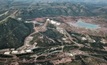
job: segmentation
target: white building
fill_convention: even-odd
[[[10,51],[8,51],[3,53],[6,55],[9,55],[10,53]]]
[[[64,39],[64,41],[68,39],[66,38],[62,38],[63,41]]]
[[[28,53],[31,53],[33,51],[31,50],[24,50]]]
[[[58,26],[62,23],[57,22],[56,25]]]
[[[32,23],[36,24],[38,22],[36,21],[25,21],[25,23]]]
[[[45,20],[48,21],[52,21],[49,19]]]
[[[50,20],[50,22],[51,24],[59,26],[61,23],[58,22],[53,20]]]
[[[23,50],[21,50],[20,53],[27,53]]]
[[[70,57],[75,56],[71,53],[64,53],[68,56],[72,56]]]
[[[56,21],[52,20],[51,19],[50,23],[55,25],[56,23]]]
[[[93,40],[93,43],[97,42],[95,41],[97,40]]]
[[[22,18],[17,18],[17,20],[22,21]]]
[[[11,54],[18,54],[18,51],[12,51]]]
[[[82,37],[81,40],[86,41],[88,39],[86,37]]]

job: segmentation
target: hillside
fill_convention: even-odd
[[[96,16],[107,17],[106,14],[107,16],[107,6],[103,4],[96,4],[88,3],[90,4],[82,3],[72,3],[74,2],[70,3],[71,2],[67,3],[66,2],[64,3],[44,3],[40,4],[42,3],[37,3],[36,1],[36,3],[32,1],[33,2],[28,3],[24,2],[14,2],[8,5],[6,4],[5,6],[5,3],[3,7],[2,5],[0,9],[1,9],[0,14],[2,14],[6,11],[13,11],[18,10],[20,11],[16,14],[19,18],[20,17],[27,19],[30,19],[38,17],[46,17],[61,16]]]
[[[32,28],[30,30],[30,28],[26,26],[27,25],[22,22],[23,21],[18,21],[12,18],[9,18],[4,21],[0,22],[0,46],[1,50],[3,48],[10,48],[15,47],[16,48],[22,45],[23,45],[24,38],[31,33],[32,29]],[[32,26],[33,25],[29,25],[31,28]]]
[[[104,4],[106,0],[95,0],[93,3],[93,0],[43,0],[0,0],[0,65],[107,65],[107,4]]]
[[[54,24],[57,23],[59,23],[58,21],[54,21],[54,23],[52,23],[53,20],[49,20],[51,21],[45,21],[43,25],[39,25],[35,27],[34,26],[35,32],[27,37],[25,41],[28,41],[21,47],[20,47],[14,51],[17,51],[17,53],[15,53],[17,57],[13,60],[16,60],[16,62],[17,63],[20,65],[52,65],[95,65],[99,64],[102,65],[102,64],[106,65],[107,63],[106,57],[107,55],[107,38],[103,37],[90,35],[86,34],[76,33],[78,32],[73,31],[74,26],[70,26],[62,22],[58,25],[56,24]],[[32,50],[28,52],[32,54],[28,54],[27,52],[20,53],[20,49],[21,50],[24,51],[25,50]],[[16,64],[10,59],[11,63],[7,62],[9,64],[13,63]],[[72,31],[66,30],[68,29],[72,29]],[[83,30],[86,31],[86,29]],[[45,29],[47,30],[42,30]],[[18,54],[19,52],[19,55],[16,54]],[[93,30],[92,32],[94,32]],[[8,57],[7,59],[9,59]],[[15,59],[19,59],[17,60]],[[47,23],[48,22],[50,23]],[[44,26],[45,25],[47,26]],[[93,61],[95,62],[92,62]]]
[[[60,0],[62,1],[56,0],[28,0],[30,1],[26,0],[7,0],[5,1],[12,2],[33,2],[31,1],[36,2],[82,2],[89,3],[93,3],[93,0]],[[94,3],[105,3],[106,0],[95,0]],[[1,2],[4,2],[4,0],[1,0]]]
[[[52,3],[50,4],[35,4],[30,6],[29,8],[21,9],[17,15],[19,15],[19,17],[25,18],[29,18],[44,17],[59,16],[63,15],[66,16],[93,16],[96,14],[94,13],[89,9],[88,8],[86,5],[78,4],[64,3]]]

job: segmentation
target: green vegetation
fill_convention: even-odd
[[[25,26],[27,25],[22,22],[23,21],[18,21],[12,18],[7,18],[6,20],[1,22],[0,25],[0,48],[13,48],[11,47],[17,48],[21,46],[22,44],[23,46],[24,38],[30,34],[32,29],[33,28],[29,29],[30,28]],[[30,26],[32,26],[31,24]]]

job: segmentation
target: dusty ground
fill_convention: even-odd
[[[82,19],[84,22],[98,25],[100,26],[100,28],[92,30],[88,29],[75,27],[71,26],[72,28],[73,29],[71,30],[71,28],[69,29],[68,27],[68,29],[72,31],[75,31],[79,33],[83,33],[83,34],[87,33],[92,35],[93,33],[93,35],[104,36],[102,37],[107,36],[106,34],[107,32],[107,19],[99,17],[88,17],[80,16],[82,17],[77,16],[79,17],[65,16],[59,16],[57,17],[45,17],[32,19],[40,22],[44,22],[44,20],[48,18],[56,20],[60,22],[63,22],[68,24],[71,23],[75,23],[78,21],[76,20]],[[63,27],[63,26],[62,25],[62,27]]]

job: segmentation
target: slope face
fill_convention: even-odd
[[[27,26],[26,28],[26,24],[23,23],[23,22],[15,20],[16,19],[9,18],[6,20],[1,22],[0,25],[0,46],[1,50],[3,48],[13,48],[11,47],[17,48],[22,45],[23,45],[23,41],[26,36],[31,33],[31,31]],[[32,25],[31,24],[31,26],[32,26]]]
[[[41,17],[48,17],[51,16],[49,17],[54,16],[58,16],[62,15],[69,16],[90,16],[94,15],[92,11],[88,9],[88,7],[84,5],[80,4],[74,4],[64,3],[58,4],[60,3],[56,4],[58,3],[53,3],[51,4],[41,4],[43,5],[39,4],[36,4],[31,6],[31,9],[27,9],[27,8],[20,10],[18,14],[16,14],[20,17],[26,18],[26,19],[30,18]]]

